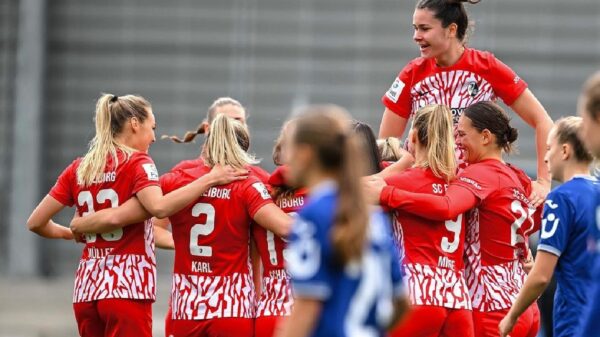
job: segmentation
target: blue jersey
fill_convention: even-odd
[[[288,247],[287,262],[292,281],[293,290],[296,297],[315,299],[322,302],[322,309],[311,336],[323,336],[340,337],[361,336],[368,337],[383,336],[383,329],[391,320],[393,298],[403,296],[399,259],[391,238],[390,225],[385,215],[380,212],[371,213],[368,231],[368,239],[361,261],[351,262],[344,267],[335,264],[333,247],[331,243],[330,232],[334,222],[338,198],[336,185],[329,182],[320,185],[309,197],[307,204],[298,214],[291,233]]]
[[[580,336],[587,337],[596,337],[600,335],[600,183],[598,183],[595,195],[589,194],[588,198],[595,200],[596,206],[594,212],[595,216],[595,220],[590,227],[590,235],[588,241],[588,247],[592,253],[594,260],[592,266],[592,283],[587,295],[590,300],[590,304],[587,309],[583,312],[582,316],[584,317],[583,329]]]
[[[595,195],[597,180],[588,176],[576,176],[552,191],[547,197],[545,204],[538,250],[547,252],[555,255],[559,258],[555,270],[557,285],[554,302],[553,318],[554,322],[554,336],[559,337],[574,336],[581,328],[582,319],[581,315],[588,303],[588,293],[591,279],[590,268],[592,257],[587,248],[587,241],[591,224],[595,223],[595,198],[589,197]]]

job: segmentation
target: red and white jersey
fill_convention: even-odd
[[[197,159],[184,160],[180,162],[173,167],[170,172],[173,172],[179,170],[183,170],[200,166],[205,166],[204,161],[201,157],[195,158]],[[269,178],[270,174],[259,166],[252,165],[247,167],[250,171],[250,174],[256,176],[262,183],[267,183]]]
[[[529,235],[539,229],[539,224],[533,220],[535,209],[531,208],[527,197],[531,191],[531,180],[522,170],[496,160],[490,159],[469,165],[453,183],[468,189],[480,200],[478,206],[470,212],[467,222],[466,246],[466,278],[471,296],[473,309],[484,312],[510,308],[523,284],[525,277],[525,273],[519,260],[526,256],[528,248],[527,242]]]
[[[73,298],[74,303],[86,302],[110,298],[135,299],[155,299],[156,283],[156,261],[155,257],[153,227],[151,221],[147,221],[129,225],[109,233],[99,234],[86,234],[86,242],[76,274]],[[122,152],[118,152],[118,165],[114,165],[112,157],[108,157],[104,175],[90,186],[85,187],[77,184],[76,172],[82,158],[77,159],[63,171],[49,194],[62,204],[68,206],[76,205],[78,213],[82,216],[107,208],[116,207],[125,202],[147,186],[159,186],[159,175],[151,158],[146,153],[134,152],[128,160]]]
[[[273,233],[258,225],[253,225],[253,235],[261,260],[263,268],[262,281],[262,290],[257,309],[257,317],[268,316],[287,316],[291,314],[291,308],[293,304],[293,297],[291,292],[290,279],[285,269],[285,255],[286,241]],[[293,215],[305,204],[306,190],[299,190],[292,194],[282,196],[275,202],[284,212]],[[277,188],[280,181],[282,167],[278,167],[273,173],[272,177],[269,181],[273,187]]]
[[[234,317],[254,318],[254,289],[249,261],[249,241],[250,221],[258,210],[272,201],[266,187],[254,175],[244,180],[210,188],[202,196],[180,211],[170,217],[175,245],[175,260],[171,299],[172,319],[197,320]],[[210,168],[202,165],[192,168],[168,173],[162,176],[160,180],[164,193],[168,193],[189,183],[209,172]]]
[[[465,235],[465,220],[463,214],[454,219],[443,221],[430,220],[401,210],[395,210],[394,237],[403,249],[402,263],[408,286],[411,303],[417,305],[438,306],[455,309],[471,309],[471,302],[463,274],[464,270],[463,258]],[[441,196],[445,195],[447,186],[445,180],[435,176],[429,168],[409,168],[401,173],[386,179],[387,184],[411,192],[431,194]]]
[[[432,104],[440,104],[448,106],[452,112],[455,126],[464,109],[475,103],[482,101],[495,101],[500,97],[509,107],[526,90],[527,84],[512,70],[498,59],[491,53],[468,48],[465,49],[464,53],[456,64],[448,67],[441,67],[436,64],[435,59],[419,57],[408,63],[398,75],[389,89],[382,97],[382,104],[398,115],[408,119],[420,108]],[[464,168],[464,156],[461,150],[457,147],[456,152],[460,167]]]

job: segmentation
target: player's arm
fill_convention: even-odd
[[[71,231],[76,234],[91,233],[107,233],[131,224],[138,223],[150,218],[151,216],[136,197],[132,197],[119,207],[104,209],[94,213],[81,217],[77,217],[72,220],[70,227]]]
[[[527,277],[524,284],[511,308],[508,313],[499,324],[500,336],[505,337],[511,332],[519,317],[543,292],[551,281],[558,259],[558,256],[545,251],[538,251],[535,263],[531,272]]]
[[[318,318],[322,309],[322,302],[315,299],[299,297],[300,298],[295,298],[291,316],[282,323],[283,327],[277,337],[303,337],[310,336],[314,329]]]
[[[155,242],[155,246],[162,249],[166,249],[171,250],[175,249],[174,240],[172,234],[168,229],[171,221],[167,218],[163,219],[159,219],[153,218],[154,234]]]
[[[550,190],[550,175],[545,164],[544,159],[546,151],[546,142],[548,134],[553,125],[552,120],[542,105],[529,89],[526,89],[514,102],[511,107],[520,117],[524,121],[530,126],[535,129],[536,149],[537,157],[537,179],[533,184],[533,190],[530,198],[536,207],[541,204]]]
[[[65,207],[65,206],[50,195],[46,195],[34,210],[27,221],[27,226],[29,230],[43,237],[58,239],[73,240],[73,235],[68,228],[60,225],[51,220],[51,218]]]
[[[451,184],[448,189],[445,196],[439,196],[430,194],[409,192],[393,186],[387,185],[383,179],[378,178],[374,178],[365,182],[365,189],[368,200],[373,203],[378,203],[387,208],[392,209],[398,209],[433,220],[441,220],[454,219],[459,215],[475,207],[478,202],[478,198],[468,189],[457,185]]]
[[[406,128],[408,121],[408,119],[400,116],[388,108],[385,108],[381,122],[380,127],[379,134],[379,138],[382,139],[390,137],[402,137]]]
[[[246,179],[248,175],[248,170],[235,169],[230,166],[225,166],[215,165],[211,171],[187,185],[169,193],[164,196],[159,186],[149,186],[137,192],[137,196],[144,208],[153,216],[159,218],[165,218],[177,212],[204,193],[208,188],[218,185],[229,183],[233,181]]]
[[[383,178],[387,178],[395,174],[400,173],[405,170],[411,167],[414,163],[414,156],[409,152],[403,149],[401,149],[402,154],[400,159],[380,172],[375,175]]]
[[[289,215],[284,212],[277,206],[274,203],[270,202],[260,208],[254,215],[253,219],[256,223],[280,237],[286,237],[289,233],[291,229],[293,218]]]

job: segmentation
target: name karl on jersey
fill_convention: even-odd
[[[210,263],[206,262],[196,261],[192,261],[192,263],[191,268],[192,272],[201,273],[213,273]]]
[[[231,197],[231,189],[227,188],[225,188],[211,187],[211,188],[204,192],[205,193],[201,196],[212,198],[222,199],[229,200]]]

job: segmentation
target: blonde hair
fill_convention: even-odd
[[[582,122],[582,117],[570,116],[568,117],[564,117],[556,121],[554,127],[556,140],[560,144],[569,144],[572,146],[575,159],[579,162],[590,163],[593,161],[593,156],[584,145],[584,144],[579,136],[579,132]]]
[[[361,257],[364,246],[369,218],[368,207],[363,195],[360,182],[365,171],[363,159],[366,155],[362,149],[356,134],[351,131],[350,120],[347,111],[339,106],[331,105],[307,107],[302,116],[297,119],[294,128],[292,141],[296,144],[304,144],[313,149],[320,167],[336,177],[339,195],[335,219],[330,238],[334,249],[336,260],[344,265],[350,261]]]
[[[245,125],[220,113],[212,122],[210,127],[211,131],[206,139],[203,152],[203,156],[207,165],[211,167],[215,165],[230,165],[238,168],[242,168],[248,165],[254,165],[260,162],[252,155],[247,153],[242,144],[245,142],[248,144],[249,136],[248,130]]]
[[[110,94],[104,94],[97,100],[95,115],[95,128],[96,130],[94,138],[90,141],[88,150],[77,169],[77,184],[84,186],[88,186],[99,179],[105,170],[108,155],[111,155],[115,168],[118,166],[117,150],[122,151],[126,156],[127,160],[136,150],[119,143],[115,141],[115,136],[122,132],[124,124],[132,118],[137,118],[142,124],[148,116],[148,111],[151,107],[148,101],[140,96],[134,95],[118,96]]]
[[[455,155],[455,144],[453,130],[453,121],[450,109],[444,105],[428,105],[418,110],[413,121],[413,125],[419,142],[426,147],[427,154],[426,161],[416,162],[415,167],[430,168],[436,177],[442,178],[448,181],[452,180],[456,175],[457,163]]]
[[[402,149],[402,142],[398,138],[394,137],[389,137],[384,139],[378,139],[377,142],[378,147],[381,157],[382,161],[389,161],[394,162],[399,160],[402,156],[401,147]]]
[[[215,100],[208,109],[206,118],[203,122],[198,125],[195,131],[187,131],[184,135],[182,139],[174,135],[171,136],[167,135],[162,135],[160,139],[170,139],[176,143],[186,143],[193,142],[197,135],[206,133],[205,123],[211,124],[216,116],[217,109],[224,106],[228,105],[232,105],[238,107],[244,111],[245,109],[240,102],[230,97],[220,97]]]

